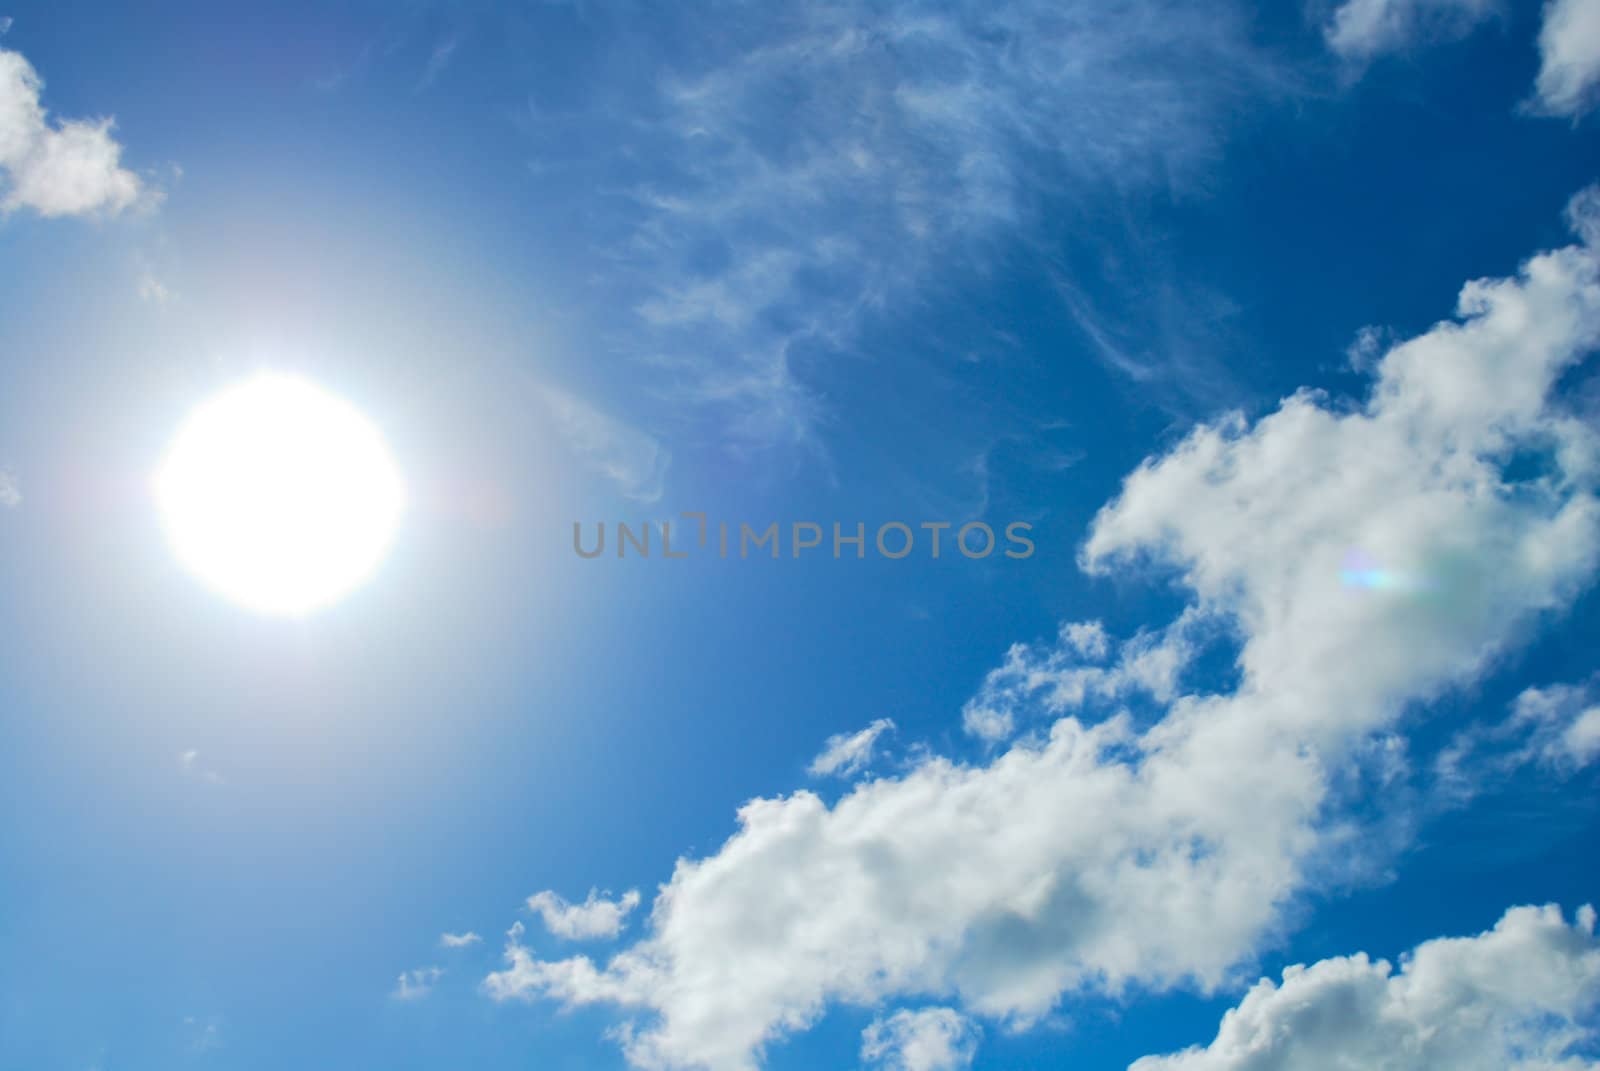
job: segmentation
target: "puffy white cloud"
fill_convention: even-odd
[[[812,1023],[832,1004],[928,998],[1018,1028],[1040,1019],[1074,991],[1222,985],[1283,929],[1284,908],[1309,886],[1369,864],[1370,842],[1356,842],[1340,796],[1364,767],[1393,765],[1393,726],[1404,709],[1476,680],[1542,613],[1565,606],[1592,577],[1600,554],[1600,435],[1551,398],[1553,384],[1600,340],[1600,194],[1576,198],[1571,220],[1586,241],[1531,258],[1514,277],[1471,282],[1462,289],[1458,317],[1391,349],[1377,361],[1370,397],[1356,406],[1301,391],[1254,425],[1238,417],[1199,427],[1172,450],[1140,467],[1095,521],[1083,558],[1098,573],[1150,563],[1178,571],[1192,603],[1174,624],[1113,649],[1082,628],[1065,630],[1053,647],[1023,651],[985,689],[1005,696],[1014,715],[1056,716],[1047,733],[1026,735],[982,765],[927,754],[902,775],[861,782],[831,807],[810,791],[746,803],[733,836],[706,858],[681,859],[654,904],[649,933],[608,960],[538,960],[513,930],[505,967],[484,984],[491,997],[616,1005],[631,1018],[619,1037],[637,1067],[748,1071],[769,1044]],[[1237,683],[1217,692],[1183,691],[1181,674],[1147,673],[1172,694],[1152,723],[1120,711],[1123,689],[1077,688],[1081,669],[1128,665],[1129,654],[1178,644],[1197,622],[1224,622],[1238,644]],[[1535,478],[1513,477],[1512,459],[1533,450],[1548,461]]]
[[[1459,37],[1499,12],[1499,0],[1345,0],[1334,12],[1323,33],[1330,48],[1346,59],[1367,60],[1383,53],[1402,50],[1416,43]]]
[[[458,949],[475,945],[481,942],[481,936],[474,932],[469,932],[459,934],[445,933],[440,936],[440,945],[445,948],[452,949]]]
[[[854,733],[832,735],[825,743],[824,749],[807,768],[810,774],[817,777],[835,776],[850,777],[864,769],[872,760],[876,742],[881,735],[895,728],[893,721],[887,718],[875,720],[867,727]]]
[[[1594,909],[1581,908],[1575,925],[1566,924],[1557,906],[1512,908],[1491,931],[1469,938],[1431,940],[1419,946],[1394,970],[1390,963],[1358,954],[1285,969],[1280,985],[1263,979],[1225,1016],[1215,1040],[1208,1047],[1138,1060],[1130,1071],[1331,1071],[1355,1067],[1368,1071],[1593,1071],[1600,1063],[1579,1053],[1592,1034],[1585,1024],[1600,1000],[1600,944],[1594,939]]]
[[[393,999],[403,1001],[412,1001],[421,999],[429,994],[445,972],[441,967],[433,966],[403,972],[398,976],[396,987],[391,994]]]
[[[1541,63],[1535,86],[1535,108],[1552,115],[1577,116],[1594,105],[1600,85],[1600,3],[1595,0],[1551,0],[1546,4],[1539,39]]]
[[[639,905],[641,897],[637,890],[630,890],[617,900],[609,900],[593,889],[582,904],[572,904],[553,892],[544,891],[534,895],[527,900],[528,908],[540,916],[551,935],[571,940],[614,938],[621,932],[627,917]]]
[[[116,213],[133,205],[141,198],[142,186],[138,176],[120,166],[121,146],[111,137],[111,119],[51,121],[39,99],[43,86],[32,65],[18,52],[0,49],[0,211],[9,212],[28,207],[44,216],[84,215],[97,212]]]
[[[887,1019],[876,1019],[863,1033],[861,1057],[864,1062],[878,1065],[886,1071],[955,1071],[970,1066],[975,1056],[980,1034],[976,1025],[953,1009],[945,1006],[918,1010],[899,1010]]]
[[[1062,624],[1054,645],[1014,644],[1007,652],[1004,663],[987,675],[980,691],[963,708],[963,726],[969,734],[993,743],[1007,738],[1016,731],[1019,711],[1033,710],[1055,717],[1081,709],[1090,700],[1111,701],[1142,693],[1161,703],[1171,702],[1176,693],[1179,675],[1196,652],[1204,622],[1202,615],[1190,611],[1160,632],[1144,634],[1121,646],[1116,664],[1102,665],[1112,647],[1101,622],[1074,622]]]

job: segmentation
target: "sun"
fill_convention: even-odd
[[[352,406],[301,378],[265,373],[224,391],[198,407],[179,430],[155,477],[155,490],[169,539],[183,565],[217,591],[254,612],[282,616],[303,616],[338,601],[368,578],[386,554],[405,505],[402,480],[376,427]]]

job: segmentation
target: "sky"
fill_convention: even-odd
[[[1600,137],[1600,0],[1319,0],[1254,8],[1224,0],[838,0],[657,5],[611,0],[118,5],[54,0],[0,8],[0,1071],[539,1068],[543,1071],[1337,1071],[1572,1071],[1600,1068],[1600,774]],[[306,384],[352,421],[321,435],[299,409],[230,461],[262,410],[220,421],[206,403],[259,382]],[[322,566],[367,526],[375,558],[302,606],[238,596],[297,579],[262,566],[303,531]],[[185,458],[216,479],[175,511],[170,460],[206,412],[223,430]],[[250,523],[224,539],[191,519],[222,502]],[[221,579],[197,566],[193,540],[234,571]]]

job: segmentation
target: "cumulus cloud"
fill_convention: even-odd
[[[25,207],[47,217],[100,213],[113,214],[133,206],[144,191],[138,176],[120,166],[121,147],[112,136],[112,119],[52,121],[39,99],[44,85],[32,66],[19,52],[0,49],[0,212],[9,213]]]
[[[948,1006],[915,1010],[900,1010],[887,1019],[876,1019],[863,1033],[861,1059],[886,1071],[958,1071],[971,1065],[976,1053],[980,1032],[975,1024]]]
[[[433,988],[444,974],[444,969],[435,966],[402,972],[398,977],[396,987],[391,994],[393,999],[403,1001],[413,1001],[422,999],[432,992]]]
[[[969,734],[993,743],[1010,737],[1018,727],[1019,712],[1030,710],[1054,717],[1080,709],[1091,700],[1112,701],[1142,693],[1161,703],[1171,702],[1176,692],[1179,675],[1197,651],[1206,622],[1201,614],[1191,611],[1160,632],[1143,634],[1120,646],[1116,664],[1102,665],[1112,647],[1101,622],[1072,622],[1063,624],[1053,644],[1014,644],[1007,652],[1003,665],[988,673],[979,692],[963,708],[963,726]]]
[[[1346,0],[1335,11],[1324,29],[1325,40],[1332,50],[1346,59],[1364,61],[1385,53],[1403,50],[1417,44],[1457,38],[1499,13],[1500,0]]]
[[[481,942],[481,936],[471,931],[461,934],[445,933],[440,936],[440,946],[449,949],[457,949],[472,946]]]
[[[12,473],[0,468],[0,507],[13,508],[21,504],[22,497],[17,479]]]
[[[1545,7],[1539,41],[1541,63],[1535,86],[1534,108],[1547,114],[1576,117],[1594,105],[1600,88],[1600,4],[1590,0],[1550,0]]]
[[[860,772],[872,761],[876,742],[881,735],[895,728],[893,720],[876,719],[867,727],[854,733],[832,735],[825,743],[824,749],[807,768],[810,775],[818,777],[835,776],[848,777]]]
[[[572,904],[553,892],[545,890],[527,899],[527,907],[541,917],[547,930],[554,936],[570,940],[601,939],[615,938],[621,931],[629,914],[637,907],[641,899],[638,890],[630,890],[617,900],[609,900],[593,889],[582,904]]]
[[[929,753],[901,775],[860,783],[831,807],[812,792],[752,800],[740,809],[738,830],[710,856],[681,859],[655,902],[647,934],[609,959],[540,960],[512,932],[504,967],[485,982],[491,997],[617,1006],[630,1020],[618,1036],[636,1067],[749,1071],[770,1044],[813,1023],[829,1006],[924,998],[1018,1029],[1040,1020],[1074,992],[1221,986],[1282,932],[1288,904],[1365,861],[1343,793],[1367,764],[1385,766],[1400,713],[1479,678],[1546,613],[1568,605],[1600,562],[1600,435],[1551,397],[1554,384],[1600,343],[1600,195],[1576,198],[1571,219],[1584,241],[1530,258],[1513,277],[1473,281],[1462,288],[1457,315],[1378,358],[1369,396],[1355,405],[1300,391],[1255,424],[1237,416],[1202,426],[1134,472],[1094,522],[1082,559],[1091,572],[1176,571],[1191,604],[1171,626],[1117,645],[1082,626],[1027,654],[1001,683],[1015,714],[1049,722],[979,765]],[[1123,665],[1129,654],[1185,636],[1184,620],[1225,623],[1237,645],[1236,680],[1212,692],[1186,689],[1178,673],[1169,700],[1138,717],[1113,693],[1084,685],[1085,708],[1074,710],[1078,669]],[[1547,460],[1532,478],[1510,463],[1530,450]]]
[[[1367,1071],[1588,1071],[1600,1065],[1584,1055],[1594,1034],[1586,1024],[1600,1000],[1600,945],[1594,938],[1595,911],[1582,907],[1574,925],[1567,924],[1557,906],[1513,908],[1491,930],[1476,937],[1428,941],[1401,960],[1398,972],[1387,962],[1358,954],[1285,969],[1280,985],[1263,979],[1224,1018],[1215,1040],[1207,1047],[1137,1061],[1129,1071],[1324,1071],[1331,1068],[1361,1068]]]

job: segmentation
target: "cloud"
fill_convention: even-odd
[[[160,305],[165,305],[173,296],[169,288],[159,279],[151,268],[145,266],[140,268],[137,284],[137,293],[141,300]]]
[[[449,949],[458,949],[475,945],[481,942],[481,936],[471,931],[460,934],[445,933],[440,936],[440,946]]]
[[[599,164],[604,185],[621,188],[628,232],[608,235],[620,267],[603,284],[633,315],[617,325],[614,346],[647,362],[672,398],[692,403],[737,447],[817,449],[813,430],[829,409],[802,371],[805,361],[852,346],[864,321],[907,303],[954,262],[981,263],[998,237],[1027,236],[1042,207],[1037,191],[1072,194],[1051,208],[1056,217],[1087,195],[1117,196],[1133,188],[1187,187],[1212,157],[1240,103],[1283,84],[1281,73],[1250,45],[1249,21],[1232,2],[1199,7],[1174,0],[965,0],[938,6],[907,0],[826,0],[820,3],[763,8],[724,2],[684,6],[660,39],[701,41],[694,57],[662,59],[669,74],[588,123],[611,124],[616,134],[599,140],[627,148]],[[534,123],[569,122],[571,117],[534,116]]]
[[[452,61],[462,41],[461,36],[452,36],[439,41],[431,51],[423,73],[417,85],[417,92],[424,92],[432,86]]]
[[[186,1016],[183,1021],[184,1028],[189,1037],[189,1048],[195,1052],[209,1052],[223,1047],[220,1021],[214,1018],[202,1021],[192,1016]]]
[[[663,494],[665,474],[670,463],[670,454],[657,440],[600,411],[574,395],[552,387],[540,387],[537,396],[559,434],[590,469],[609,479],[624,497],[646,504],[658,501]]]
[[[0,212],[9,213],[25,207],[47,217],[100,213],[115,214],[134,205],[145,191],[138,177],[120,166],[121,146],[111,137],[111,119],[51,121],[39,100],[43,85],[34,69],[20,53],[0,49]]]
[[[200,763],[201,753],[195,749],[188,749],[179,754],[179,762],[186,775],[197,776],[211,784],[221,784],[223,780],[222,776],[216,771],[205,767]]]
[[[884,733],[895,729],[892,719],[876,719],[867,727],[852,734],[839,734],[829,737],[822,751],[808,767],[808,772],[815,777],[839,776],[850,777],[864,769],[872,760],[877,739]]]
[[[1592,685],[1558,685],[1545,688],[1530,688],[1521,693],[1515,701],[1511,726],[1526,732],[1528,739],[1524,753],[1549,765],[1572,768],[1583,766],[1600,757],[1600,696]]]
[[[7,470],[0,469],[0,507],[11,508],[19,506],[22,500],[19,484],[15,476]]]
[[[1346,0],[1335,11],[1324,29],[1325,40],[1333,51],[1347,60],[1366,61],[1384,53],[1402,51],[1416,44],[1457,39],[1499,13],[1499,0]]]
[[[1436,759],[1433,767],[1443,791],[1458,805],[1521,768],[1534,766],[1557,776],[1569,776],[1600,758],[1600,687],[1591,681],[1580,684],[1561,684],[1525,689],[1516,699],[1507,718],[1495,725],[1470,727],[1458,734]]]
[[[1053,645],[1014,644],[1005,656],[1004,664],[987,675],[979,692],[963,708],[963,727],[967,733],[992,743],[1009,738],[1016,730],[1020,711],[1033,710],[1054,717],[1080,709],[1091,699],[1110,701],[1142,693],[1159,702],[1170,702],[1176,693],[1179,675],[1196,653],[1205,623],[1201,614],[1191,611],[1158,633],[1143,634],[1120,646],[1117,663],[1102,666],[1112,647],[1101,622],[1070,622],[1062,625]]]
[[[1594,938],[1595,911],[1588,906],[1580,910],[1575,925],[1566,924],[1557,906],[1513,908],[1490,931],[1474,937],[1428,941],[1401,960],[1398,972],[1386,961],[1359,954],[1286,969],[1280,985],[1263,979],[1224,1018],[1215,1040],[1208,1047],[1136,1061],[1129,1071],[1323,1071],[1330,1068],[1360,1068],[1372,1071],[1582,1071],[1600,1066],[1584,1056],[1594,1033],[1581,1024],[1600,1000],[1600,945]]]
[[[1402,712],[1478,680],[1546,614],[1567,607],[1600,563],[1600,434],[1552,400],[1552,388],[1600,339],[1600,196],[1591,192],[1574,199],[1571,220],[1586,241],[1530,258],[1514,277],[1468,282],[1453,320],[1393,347],[1376,362],[1369,397],[1355,405],[1300,391],[1255,424],[1236,416],[1198,427],[1173,449],[1142,464],[1095,520],[1082,559],[1094,574],[1177,572],[1190,604],[1172,624],[1115,645],[1092,628],[1068,628],[999,683],[1014,716],[1047,722],[980,765],[929,753],[901,775],[859,783],[831,807],[812,792],[752,800],[739,810],[737,832],[706,858],[682,858],[654,903],[648,934],[608,959],[539,960],[512,931],[503,968],[484,983],[491,998],[615,1005],[629,1020],[618,1036],[638,1067],[749,1071],[769,1044],[810,1025],[832,1004],[928,998],[1017,1029],[1040,1021],[1071,994],[1223,986],[1285,928],[1285,909],[1310,890],[1355,880],[1378,850],[1347,804],[1366,779],[1394,776],[1393,733]],[[1128,664],[1129,654],[1173,646],[1200,622],[1215,623],[1237,646],[1233,680],[1201,692],[1174,675],[1173,694],[1136,717],[1123,694],[1084,686],[1082,710],[1054,699],[1079,670]],[[1510,462],[1532,450],[1545,462],[1531,478]],[[1026,687],[1036,666],[1045,683]]]
[[[951,1008],[937,1007],[914,1011],[900,1010],[888,1018],[875,1020],[863,1033],[861,1057],[864,1063],[874,1064],[888,1071],[958,1071],[971,1065],[976,1053],[980,1032],[974,1023]]]
[[[403,972],[398,976],[396,987],[391,994],[393,999],[401,1001],[412,1001],[419,1000],[429,995],[445,972],[442,968],[434,966]]]
[[[1534,110],[1551,115],[1577,117],[1595,104],[1600,82],[1600,6],[1590,0],[1551,0],[1545,6],[1539,41],[1541,62],[1535,86]]]
[[[570,904],[554,892],[543,891],[529,898],[527,904],[529,909],[541,916],[546,928],[552,935],[569,940],[602,939],[614,938],[621,932],[627,917],[640,902],[641,897],[637,890],[631,890],[615,901],[600,896],[596,890],[592,890],[583,904]]]

